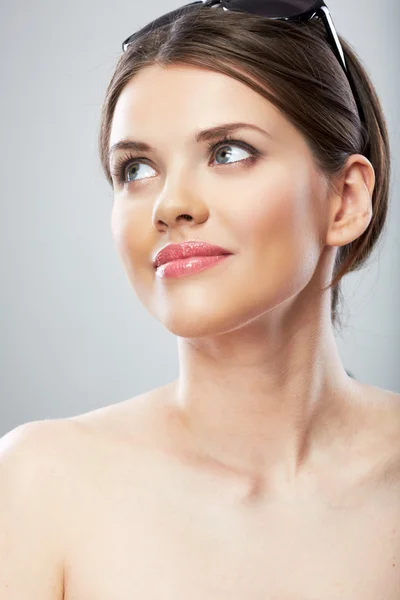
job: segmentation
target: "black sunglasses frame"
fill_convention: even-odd
[[[196,0],[161,16],[151,22],[124,40],[122,44],[122,49],[125,53],[128,48],[137,38],[173,21],[186,12],[199,5],[206,7],[210,7],[221,4],[224,10],[232,10],[236,12],[244,12],[255,15],[265,16],[274,20],[279,20],[307,22],[316,17],[322,20],[325,27],[330,45],[338,61],[346,75],[353,93],[361,121],[364,122],[364,113],[352,78],[347,66],[343,50],[328,8],[323,0],[315,0],[310,8],[305,11],[286,17],[268,17],[258,10],[257,12],[246,9],[246,0],[238,0],[243,7],[234,7],[235,0],[233,0],[234,9],[230,8],[230,0]],[[258,0],[258,4],[262,5],[262,0]],[[248,2],[250,8],[252,2]],[[278,2],[274,1],[275,7]]]

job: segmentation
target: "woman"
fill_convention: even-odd
[[[397,600],[400,596],[400,508],[399,395],[360,382],[346,373],[335,342],[334,328],[339,326],[338,303],[342,276],[363,266],[380,237],[387,215],[390,169],[388,134],[381,106],[370,79],[348,43],[335,46],[327,8],[318,2],[317,18],[303,10],[303,20],[282,20],[250,13],[258,4],[248,1],[248,13],[211,2],[189,5],[163,26],[148,28],[128,43],[110,82],[103,108],[99,142],[102,165],[113,190],[112,233],[128,277],[141,302],[178,340],[180,372],[177,380],[123,402],[67,419],[28,424],[6,436],[2,461],[3,485],[2,526],[10,543],[3,555],[3,599],[64,599],[285,600]]]

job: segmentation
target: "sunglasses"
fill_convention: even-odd
[[[171,23],[180,16],[200,5],[211,7],[221,4],[225,11],[243,12],[276,20],[306,22],[316,17],[322,20],[326,30],[329,43],[338,61],[346,75],[353,93],[358,109],[361,121],[364,121],[364,115],[354,83],[347,67],[342,47],[327,6],[323,0],[197,0],[163,15],[133,34],[122,43],[123,52],[139,37],[160,27]]]

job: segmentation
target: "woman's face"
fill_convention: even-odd
[[[112,171],[118,160],[127,156],[123,184],[113,174],[114,200],[111,223],[113,237],[130,281],[143,305],[173,333],[182,337],[199,337],[234,330],[258,317],[274,319],[274,310],[286,300],[296,301],[295,296],[310,289],[323,248],[328,212],[326,207],[327,181],[317,172],[313,157],[303,137],[273,105],[244,84],[223,74],[186,66],[151,66],[138,73],[124,89],[117,102],[110,137],[110,148],[120,140],[128,138],[147,143],[154,150],[136,152],[118,150],[109,158]],[[158,277],[152,264],[155,252],[168,243],[179,243],[187,240],[200,240],[221,246],[234,255],[211,268],[184,277],[163,279]],[[209,141],[194,141],[197,132],[230,122],[243,122],[257,126],[267,133],[242,127],[231,133],[232,139],[243,141],[243,148],[233,141],[222,143],[213,150],[208,147]],[[250,147],[254,148],[254,159]]]

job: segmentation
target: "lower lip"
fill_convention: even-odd
[[[157,277],[162,278],[178,278],[193,274],[212,267],[220,263],[233,254],[227,254],[229,255],[205,256],[193,257],[182,259],[177,259],[159,266],[156,270]]]

